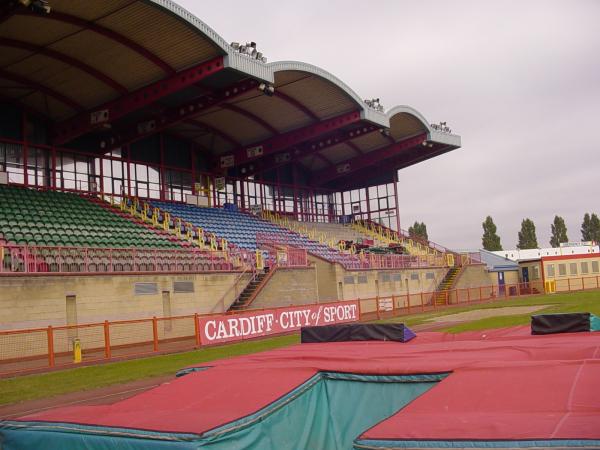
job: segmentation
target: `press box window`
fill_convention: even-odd
[[[582,262],[581,265],[581,273],[583,274],[587,274],[589,273],[588,262]]]
[[[570,274],[573,275],[577,275],[577,263],[570,263]]]
[[[555,276],[555,268],[553,264],[550,264],[546,267],[547,271],[547,277],[550,278],[554,278]]]
[[[559,271],[559,276],[566,276],[566,264],[560,264],[558,265]]]

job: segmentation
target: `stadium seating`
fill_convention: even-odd
[[[308,232],[313,233],[317,236],[322,236],[327,240],[333,239],[336,243],[343,241],[348,243],[361,244],[378,247],[387,247],[387,244],[380,240],[374,238],[353,228],[348,224],[316,222],[312,223],[300,222],[294,220],[288,219],[290,228],[295,229],[301,228],[305,226]]]
[[[115,214],[102,207],[74,194],[46,191],[40,191],[8,186],[0,186],[0,238],[9,243],[20,245],[53,246],[152,248],[162,249],[173,248],[181,248],[181,244],[170,240],[149,229],[145,228]]]
[[[234,210],[228,210],[220,208],[202,208],[191,205],[157,201],[152,201],[152,206],[168,212],[172,215],[201,228],[205,231],[212,233],[244,249],[251,250],[257,250],[257,234],[263,233],[268,235],[278,242],[306,249],[309,253],[330,261],[345,264],[357,262],[357,257],[352,255],[342,253],[325,245],[310,239],[306,236],[302,235],[259,218],[255,216]]]

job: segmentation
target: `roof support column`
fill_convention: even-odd
[[[398,188],[397,189],[398,179],[398,171],[395,171],[393,182],[394,190],[395,205],[396,213],[396,219],[397,231],[400,232],[401,230],[400,216],[399,209]]]
[[[164,133],[159,133],[159,187],[160,191],[159,194],[160,200],[165,200],[166,196],[165,194],[167,190],[166,179],[165,167],[164,148]]]
[[[27,118],[26,111],[22,111],[21,118],[21,134],[23,142],[22,154],[23,158],[23,183],[26,188],[28,185],[28,143],[26,133],[26,124]]]

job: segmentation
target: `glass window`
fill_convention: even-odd
[[[554,278],[555,276],[555,266],[552,264],[550,264],[546,266],[546,274],[548,278]]]
[[[358,283],[361,284],[366,284],[368,280],[366,275],[359,275],[358,278]]]
[[[570,263],[570,275],[577,275],[577,263]]]
[[[411,273],[411,280],[419,280],[419,274],[417,273]]]
[[[344,279],[344,283],[347,284],[355,284],[355,281],[354,276],[345,276]]]
[[[434,273],[432,272],[427,272],[426,275],[426,279],[434,279]]]
[[[559,276],[566,276],[566,264],[563,263],[558,265],[559,271]]]
[[[539,267],[537,266],[532,266],[532,280],[536,280],[539,279]]]
[[[584,274],[588,274],[589,272],[588,266],[588,262],[582,262],[581,265],[581,273]]]
[[[599,261],[592,261],[592,272],[594,273],[598,273],[599,271]]]

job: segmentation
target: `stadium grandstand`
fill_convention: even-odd
[[[116,310],[133,295],[116,294],[117,287],[103,291],[117,300],[106,302],[91,298],[72,277],[68,290],[78,305],[78,321],[144,317],[149,314],[214,312],[248,308],[269,283],[277,285],[277,269],[295,269],[303,274],[285,297],[286,304],[374,295],[377,289],[434,290],[472,259],[410,236],[400,229],[397,183],[398,170],[460,147],[460,137],[440,125],[430,125],[420,112],[406,105],[384,110],[378,99],[364,100],[338,78],[317,66],[295,61],[268,62],[253,43],[229,43],[193,15],[171,1],[91,1],[83,3],[59,1],[3,1],[0,13],[0,238],[3,279],[57,275],[104,276],[113,284],[123,282],[122,276],[161,275],[144,287],[157,298],[156,305],[137,310]],[[45,325],[48,319],[35,313],[40,296],[28,295],[27,315],[16,311],[2,328]],[[174,291],[174,275],[191,275],[186,306],[161,307],[160,296]],[[65,313],[64,277],[54,278],[61,296],[51,300],[55,326],[70,322]],[[145,280],[129,278],[136,294]],[[201,300],[193,293],[203,291],[202,282],[210,287]],[[380,278],[375,270],[394,270]],[[366,284],[361,291],[350,284]]]
[[[598,318],[590,313],[566,314],[580,333],[570,336],[532,336],[528,326],[452,336],[435,332],[415,333],[400,323],[357,324],[447,307],[535,294],[547,290],[545,274],[559,272],[552,286],[556,292],[600,288],[600,277],[562,278],[563,259],[535,262],[542,279],[519,279],[519,266],[491,253],[460,253],[402,230],[399,197],[397,184],[399,170],[459,148],[462,140],[443,123],[431,124],[413,107],[402,105],[384,109],[379,99],[364,99],[334,75],[318,67],[299,61],[268,62],[254,42],[227,42],[203,22],[171,0],[0,0],[0,378],[202,348],[191,357],[207,356],[204,347],[301,331],[303,344],[245,356],[189,365],[173,378],[144,392],[138,388],[94,398],[102,403],[89,407],[72,398],[64,409],[42,408],[0,423],[0,449],[256,449],[513,448],[597,448],[599,444],[597,402],[591,387],[598,374]],[[595,257],[572,263],[587,275],[599,267]],[[243,345],[223,355],[244,354]],[[156,357],[134,363],[162,364]],[[304,340],[313,331],[324,340]],[[102,372],[104,388],[112,377]]]
[[[385,110],[378,99],[363,99],[337,77],[318,67],[299,61],[268,62],[254,42],[230,44],[196,17],[171,1],[94,0],[85,2],[12,0],[0,3],[0,306],[4,311],[0,331],[48,327],[74,327],[80,324],[225,312],[358,299],[375,299],[361,310],[366,313],[392,308],[431,307],[493,295],[496,278],[475,254],[459,254],[437,244],[411,236],[401,228],[397,184],[399,170],[461,147],[459,138],[443,123],[431,125],[414,107],[400,105]],[[462,297],[456,289],[475,289]]]

